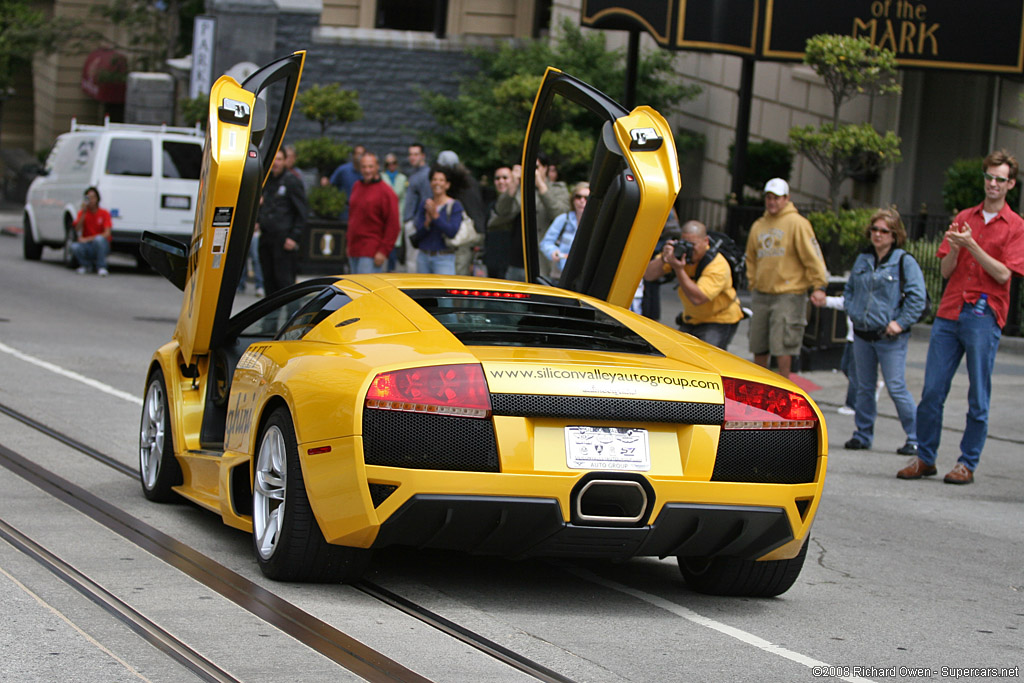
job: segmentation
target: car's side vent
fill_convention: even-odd
[[[383,484],[368,482],[368,488],[374,508],[378,508],[398,487],[395,485]]]
[[[772,430],[722,430],[711,481],[790,484],[814,482],[818,459],[818,429],[806,429]]]

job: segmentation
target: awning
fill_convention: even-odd
[[[92,52],[87,56],[83,65],[81,80],[82,90],[91,97],[102,102],[113,104],[121,104],[125,102],[125,96],[128,65],[127,58],[122,53],[110,48],[100,48]]]

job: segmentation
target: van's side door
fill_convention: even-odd
[[[157,136],[119,133],[105,136],[106,154],[100,158],[105,160],[103,167],[96,170],[100,175],[99,185],[102,193],[102,204],[111,212],[114,233],[132,233],[137,236],[144,230],[152,230],[155,224],[156,214],[153,198],[159,168],[157,161],[159,157]]]
[[[168,236],[186,238],[192,234],[203,154],[203,139],[198,137],[194,140],[166,137],[159,141],[160,151],[158,162],[157,192],[155,198],[156,224],[152,230]]]

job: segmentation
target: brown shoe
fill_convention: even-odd
[[[973,472],[966,467],[963,463],[958,462],[950,472],[945,475],[944,482],[948,484],[964,485],[973,483]]]
[[[936,466],[927,464],[919,458],[915,457],[909,464],[898,472],[896,476],[901,479],[919,479],[926,476],[933,476],[937,474]]]

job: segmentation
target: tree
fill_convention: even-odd
[[[818,126],[793,127],[788,134],[797,151],[805,156],[825,176],[829,186],[829,199],[833,211],[838,212],[840,185],[849,177],[870,176],[900,161],[899,139],[892,131],[880,136],[870,123],[839,125],[841,105],[858,94],[871,93],[884,94],[900,92],[900,87],[896,81],[896,60],[893,51],[873,46],[867,39],[836,35],[818,35],[807,40],[804,60],[824,81],[833,97],[833,122]]]
[[[298,111],[308,119],[319,124],[321,136],[317,138],[301,140],[295,143],[298,166],[317,168],[321,176],[327,176],[350,155],[351,149],[348,145],[332,140],[328,135],[328,131],[334,124],[355,121],[363,118],[363,112],[359,104],[357,92],[341,89],[337,83],[326,85],[315,85],[307,89],[298,96],[297,103]]]
[[[32,57],[39,52],[52,52],[59,48],[72,49],[78,45],[82,35],[81,22],[58,17],[50,17],[34,8],[30,0],[0,0],[0,114],[4,101],[14,94],[13,90],[14,76],[17,71],[30,68]]]
[[[546,67],[554,66],[609,94],[621,93],[624,77],[624,53],[607,49],[603,33],[583,34],[579,27],[566,20],[556,43],[538,40],[503,44],[495,50],[473,50],[480,69],[460,80],[458,97],[425,91],[420,94],[425,107],[441,128],[436,132],[423,137],[436,148],[457,150],[462,162],[476,170],[487,170],[517,161],[520,157],[534,98]],[[589,169],[594,143],[591,125],[585,123],[586,113],[562,107],[554,112],[558,119],[549,125],[540,143],[544,151],[557,159],[562,177],[582,177]],[[680,83],[672,67],[672,55],[666,51],[658,50],[645,55],[638,64],[637,99],[667,114],[682,101],[696,97],[700,87]]]

